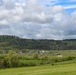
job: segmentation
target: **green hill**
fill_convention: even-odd
[[[0,49],[3,50],[7,50],[16,49],[20,50],[31,49],[36,49],[43,50],[41,49],[48,50],[76,50],[76,39],[72,39],[58,40],[53,40],[49,39],[51,40],[43,39],[39,40],[41,39],[25,39],[14,36],[3,35],[1,36],[0,37]]]

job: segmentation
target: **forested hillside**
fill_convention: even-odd
[[[75,50],[76,48],[76,39],[72,39],[60,40],[51,40],[43,39],[45,40],[31,39],[23,39],[15,36],[11,36],[3,35],[4,36],[0,36],[0,50],[7,50],[16,49],[20,50],[31,49],[36,49],[43,50],[41,49],[48,50]]]

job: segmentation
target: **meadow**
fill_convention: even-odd
[[[38,66],[30,67],[25,67],[17,68],[5,69],[1,69],[0,71],[0,75],[76,75],[76,63],[74,61],[76,60],[73,60],[73,63],[71,60],[70,62],[68,61],[69,62],[58,63],[54,65],[49,65],[51,64],[47,65]]]
[[[76,66],[75,68],[76,64],[76,50],[56,50],[48,51],[50,50],[45,51],[43,50],[39,52],[38,50],[29,50],[25,53],[20,52],[22,53],[16,53],[16,55],[14,51],[10,51],[10,53],[6,54],[4,54],[0,55],[0,64],[2,68],[0,70],[0,75],[76,75]],[[16,56],[18,58],[16,59]],[[8,66],[4,67],[6,65]],[[17,60],[18,60],[19,61],[15,61]],[[3,67],[2,66],[3,64]]]

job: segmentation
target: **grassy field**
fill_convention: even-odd
[[[27,67],[17,68],[5,69],[1,69],[0,71],[0,75],[76,75],[76,61],[74,60],[75,61],[71,60],[73,61],[69,61],[63,62],[61,64],[61,62],[54,65],[49,65],[51,64],[47,65],[39,66],[31,67]]]
[[[43,54],[44,55],[39,55],[39,58],[47,56],[49,58],[50,58],[49,62],[50,60],[50,63],[49,64],[45,64],[41,65],[43,64],[39,65],[39,64],[41,61],[42,60],[32,59],[33,55],[29,55],[29,53],[27,54],[21,54],[17,57],[21,56],[19,57],[23,57],[20,59],[20,62],[26,64],[24,63],[28,64],[26,63],[31,64],[38,64],[35,66],[24,67],[14,68],[0,69],[0,75],[76,75],[76,50],[69,50],[63,51],[65,50],[58,51],[60,50],[57,50],[53,51],[49,52],[51,51],[49,51]],[[63,61],[58,62],[54,62],[52,63],[53,60],[51,60],[52,59],[56,58],[60,60],[61,58],[62,57],[58,57],[57,54],[60,54],[64,56],[62,58],[66,59],[65,58],[65,57],[74,56],[75,58],[75,59]],[[29,59],[25,60],[27,59],[25,58],[31,58]],[[48,61],[47,59],[46,61]]]

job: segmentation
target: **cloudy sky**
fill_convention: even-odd
[[[76,0],[0,0],[0,35],[15,35],[23,38],[34,39],[76,39]]]

